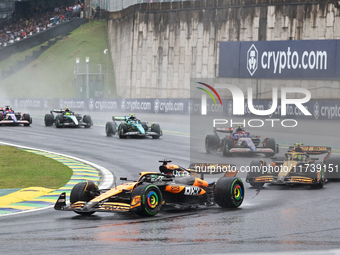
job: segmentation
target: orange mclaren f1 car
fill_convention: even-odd
[[[243,183],[241,179],[235,177],[237,171],[226,171],[226,174],[215,182],[208,183],[207,181],[197,177],[197,173],[202,172],[196,169],[205,169],[204,172],[209,169],[209,173],[215,172],[217,164],[196,164],[186,169],[176,165],[169,164],[171,161],[164,160],[159,168],[160,172],[141,172],[138,181],[124,183],[108,190],[99,190],[96,184],[91,181],[81,182],[75,185],[72,190],[70,196],[70,204],[66,206],[66,194],[62,193],[54,206],[55,210],[73,211],[79,214],[88,215],[98,212],[134,212],[139,215],[144,216],[154,216],[163,208],[170,207],[180,209],[184,209],[195,208],[203,206],[208,207],[216,204],[224,208],[234,208],[238,207],[242,204],[245,192]],[[230,165],[218,165],[219,169],[230,169]],[[121,178],[121,180],[126,180],[126,178]]]
[[[326,178],[326,173],[327,169],[325,161],[331,155],[331,148],[324,146],[303,146],[303,144],[295,144],[295,146],[290,146],[284,158],[272,158],[273,162],[268,166],[263,159],[252,161],[247,175],[246,182],[250,183],[251,186],[256,187],[262,187],[265,183],[280,184],[305,184],[317,188],[323,188]],[[310,156],[319,155],[320,154],[327,154],[325,158],[322,161],[316,158]]]

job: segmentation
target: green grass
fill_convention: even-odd
[[[41,46],[45,45],[45,47],[48,43],[49,42],[45,42],[45,43],[27,50],[19,53],[15,54],[9,58],[4,61],[0,62],[0,69],[1,71],[10,70],[8,69],[12,66],[16,66],[17,64],[25,59],[25,56],[29,56],[33,54],[33,51],[37,51],[39,50]]]
[[[65,165],[59,162],[49,158],[12,147],[4,146],[0,146],[0,160],[1,164],[0,171],[0,189],[22,188],[33,187],[41,187],[55,189],[62,187],[69,181],[73,173],[71,169]]]
[[[107,66],[107,56],[102,52],[109,47],[107,33],[107,21],[91,21],[75,30],[68,36],[59,41],[41,54],[39,58],[32,62],[30,64],[9,77],[1,81],[0,86],[2,97],[6,96],[11,98],[15,97],[24,98],[28,97],[39,98],[72,98],[76,96],[75,88],[72,84],[76,62],[76,58],[80,58],[80,63],[85,63],[86,57],[90,57],[90,64],[102,64],[102,73],[106,74]],[[5,70],[7,65],[11,64],[15,65],[27,55],[31,55],[33,48],[25,52],[15,54],[1,63],[0,64],[0,70]],[[113,65],[110,55],[108,65],[110,85],[107,87],[105,82],[105,90],[104,97],[108,97],[108,91],[111,91],[111,96],[115,96],[115,89],[113,69]]]

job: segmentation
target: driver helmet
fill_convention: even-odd
[[[136,118],[135,114],[130,114],[130,115],[129,119],[132,120],[136,120]]]
[[[300,161],[302,161],[303,158],[302,155],[298,154],[299,155],[295,155],[293,158],[293,160]]]
[[[297,152],[303,152],[302,148],[301,148],[299,144],[297,147],[295,147],[294,151]]]
[[[66,115],[70,115],[71,114],[70,111],[69,107],[66,107],[65,109],[65,113]]]
[[[238,125],[236,129],[236,132],[243,132],[244,130],[241,125]]]

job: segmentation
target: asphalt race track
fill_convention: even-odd
[[[1,254],[190,254],[279,252],[340,249],[340,182],[326,183],[324,189],[313,189],[307,186],[292,187],[267,185],[258,191],[245,183],[246,197],[240,208],[233,210],[227,210],[216,207],[205,209],[186,211],[163,211],[154,217],[144,218],[134,215],[110,213],[97,213],[91,216],[84,217],[71,212],[56,211],[52,208],[35,212],[0,217]],[[33,123],[31,127],[1,127],[1,141],[66,154],[93,162],[112,171],[117,178],[126,177],[131,180],[137,179],[140,171],[158,171],[158,160],[169,159],[182,166],[188,166],[190,159],[189,121],[187,116],[162,115],[137,115],[141,120],[159,122],[165,134],[158,140],[148,139],[121,139],[105,136],[104,123],[112,118],[109,113],[102,113],[97,116],[91,114],[95,125],[91,129],[73,128],[58,129],[44,126],[43,119],[44,113],[32,113]],[[311,121],[299,121],[299,126],[289,131],[267,128],[261,129],[260,134],[274,137],[281,144],[285,145],[297,142],[314,145],[330,145],[337,153],[340,149],[338,130],[339,122]],[[209,155],[204,152],[204,133],[193,149],[197,151],[193,160],[205,161],[206,160],[227,161],[238,166],[249,164],[255,157],[233,157],[227,160],[220,155]],[[281,148],[280,155],[284,154],[285,148]],[[240,173],[241,179],[246,175]]]

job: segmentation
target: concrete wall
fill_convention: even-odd
[[[110,13],[110,18],[108,22],[108,32],[114,66],[118,95],[127,98],[190,98],[190,85],[193,80],[215,79],[219,83],[227,82],[244,86],[256,86],[258,91],[267,91],[272,86],[304,86],[311,83],[315,89],[311,92],[314,98],[340,98],[340,85],[339,81],[265,80],[243,79],[224,79],[218,78],[219,48],[219,41],[297,40],[326,39],[340,39],[340,17],[337,1],[305,1],[279,0],[274,1],[266,0],[249,0],[239,1],[221,0],[215,1],[207,0],[193,1],[195,2],[141,4],[130,7],[120,12]],[[258,98],[268,98],[272,94],[261,93]]]

